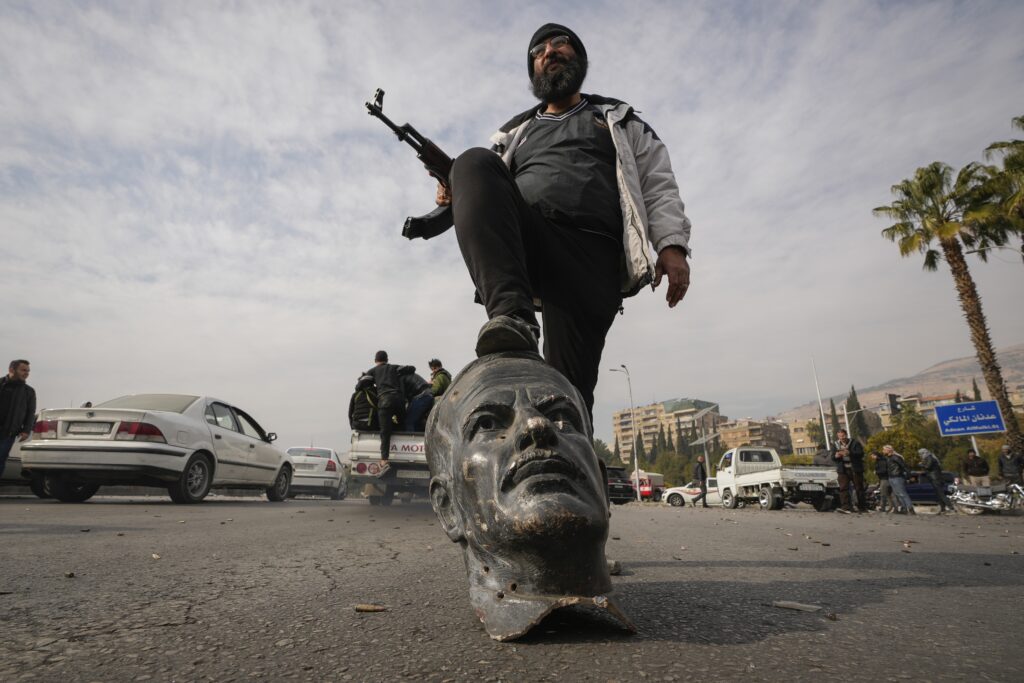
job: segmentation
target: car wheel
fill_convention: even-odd
[[[828,494],[818,496],[812,499],[811,503],[818,512],[830,512],[835,506],[835,496]]]
[[[274,502],[281,502],[287,499],[291,478],[291,471],[289,467],[283,466],[279,472],[273,484],[266,489],[266,495],[269,501]]]
[[[656,502],[660,502],[662,497],[662,492],[660,491],[655,491],[653,495],[653,501]]]
[[[344,480],[340,480],[337,488],[332,492],[331,497],[332,500],[343,500],[347,495],[347,486]]]
[[[758,497],[758,504],[762,510],[769,510],[773,509],[772,494],[769,487],[763,487],[759,490]]]
[[[722,500],[722,507],[729,509],[736,509],[738,501],[730,489],[726,488],[721,492]]]
[[[685,501],[681,495],[677,493],[673,493],[668,496],[667,501],[670,505],[676,507],[683,506]]]
[[[169,486],[167,490],[173,502],[183,504],[193,504],[201,502],[209,493],[212,482],[212,466],[207,456],[197,453],[190,458],[177,481]]]
[[[29,485],[32,492],[40,499],[48,499],[53,497],[49,489],[45,475],[35,474],[31,478]]]
[[[381,500],[382,496],[378,495],[369,495],[368,498],[369,504],[372,506],[378,506],[381,504]]]
[[[75,503],[84,502],[93,496],[98,490],[101,485],[92,483],[85,483],[68,476],[59,475],[52,477],[47,477],[47,486],[53,497],[62,502]]]
[[[395,490],[389,486],[386,490],[385,494],[380,498],[380,504],[384,506],[390,506],[393,502],[395,494]]]
[[[773,488],[771,492],[771,510],[780,510],[784,508],[785,504],[785,500],[781,489],[777,488]]]

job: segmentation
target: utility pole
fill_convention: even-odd
[[[637,498],[637,502],[641,501],[638,460],[636,444],[636,438],[642,438],[642,434],[639,429],[636,419],[635,410],[631,386],[631,378],[627,366],[621,363],[620,368],[613,368],[609,371],[624,373],[627,379],[627,385],[629,394],[633,442],[631,446],[634,464],[634,469],[635,491]]]
[[[825,438],[825,446],[826,450],[830,450],[830,443],[828,435],[828,429],[825,421],[825,417],[818,380],[814,359],[812,355],[811,359],[814,378],[821,419],[822,430]]]

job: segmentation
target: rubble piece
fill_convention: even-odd
[[[789,601],[774,601],[770,605],[777,608],[808,612],[817,612],[823,609],[819,606]]]
[[[357,613],[376,613],[389,611],[389,608],[383,605],[362,603],[364,604],[357,604],[354,608]]]

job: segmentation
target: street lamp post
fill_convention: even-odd
[[[632,392],[631,387],[631,378],[627,366],[621,363],[620,368],[611,368],[610,371],[624,373],[627,379],[627,385],[629,394],[633,442],[631,445],[631,450],[633,455],[634,467],[635,490],[638,502],[641,501],[639,477],[639,470],[636,443],[638,436],[642,437],[638,429]]]

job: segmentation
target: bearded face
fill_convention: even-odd
[[[567,54],[552,51],[547,54],[545,63],[539,68],[535,68],[532,80],[532,92],[541,102],[546,104],[550,102],[562,100],[574,94],[580,90],[585,79],[587,71],[587,61],[575,54]]]

